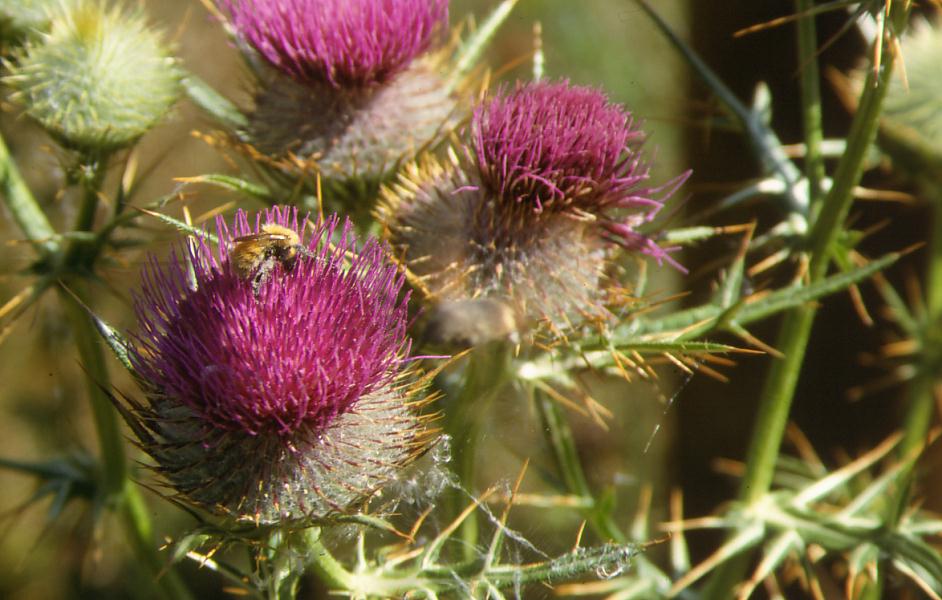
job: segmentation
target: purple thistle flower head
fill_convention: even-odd
[[[629,146],[636,147],[643,140],[643,132],[634,128],[631,114],[609,102],[602,92],[589,88],[570,85],[564,82],[519,84],[512,90],[502,89],[475,110],[472,123],[474,154],[483,180],[490,190],[504,199],[531,203],[537,210],[552,209],[574,203],[588,209],[593,203],[632,188],[647,177],[647,169],[642,166]]]
[[[130,354],[133,367],[147,394],[147,403],[132,404],[133,428],[170,483],[185,498],[220,514],[265,523],[301,520],[339,511],[393,477],[428,442],[424,419],[416,414],[415,389],[404,366],[410,345],[406,333],[406,296],[400,293],[404,281],[374,239],[358,251],[348,222],[341,228],[336,217],[317,224],[308,232],[294,210],[275,208],[251,219],[241,211],[230,228],[221,218],[217,222],[219,248],[215,254],[204,239],[186,251],[192,271],[174,255],[165,267],[152,258],[135,304],[140,329]]]
[[[619,105],[611,103],[601,91],[562,82],[519,83],[513,90],[502,89],[475,110],[472,121],[472,140],[473,156],[483,184],[498,200],[532,206],[536,212],[582,212],[598,217],[612,238],[635,250],[641,250],[663,260],[668,255],[654,243],[641,243],[634,227],[655,217],[666,198],[689,177],[689,171],[660,187],[645,186],[651,170],[643,161],[639,151],[645,134],[635,127],[631,114]]]
[[[447,25],[448,0],[217,0],[219,5],[228,13],[230,21],[238,36],[252,47],[277,69],[299,82],[308,83],[327,83],[335,87],[360,87],[384,82],[407,67],[412,60],[430,48]]]
[[[486,297],[506,303],[515,311],[517,324],[545,323],[556,334],[581,322],[608,318],[604,288],[613,244],[671,262],[668,251],[638,229],[656,216],[664,201],[689,175],[689,171],[658,187],[647,186],[650,171],[638,151],[645,135],[634,127],[631,115],[598,91],[563,83],[532,83],[501,90],[476,108],[470,125],[471,147],[452,155],[449,164],[426,159],[400,176],[399,184],[386,188],[380,214],[392,246],[432,300],[451,302]]]
[[[447,29],[448,0],[216,0],[243,48],[253,58],[259,83],[243,140],[249,142],[253,149],[276,160],[271,164],[293,176],[319,173],[339,193],[346,191],[345,182],[379,181],[422,148],[443,138],[461,119],[459,96],[447,82],[445,53],[433,51]]]

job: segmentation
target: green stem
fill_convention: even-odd
[[[100,337],[90,321],[83,307],[65,291],[60,291],[60,297],[67,310],[83,367],[86,371],[86,385],[97,433],[103,477],[103,490],[111,497],[119,496],[124,489],[127,476],[125,453],[120,429],[115,411],[108,396],[104,391],[110,384],[104,354],[100,345]],[[73,288],[73,292],[82,295],[80,290]]]
[[[320,540],[320,530],[313,528],[306,532],[306,545],[310,554],[310,565],[312,570],[321,582],[332,592],[355,591],[355,576],[344,568],[342,564],[324,547]]]
[[[256,563],[260,571],[261,578],[266,584],[266,595],[269,600],[292,600],[296,598],[301,578],[306,568],[306,562],[300,557],[308,555],[309,551],[307,532],[291,533],[283,530],[275,529],[268,538],[267,545],[258,549],[258,559]]]
[[[813,304],[794,308],[785,316],[775,345],[785,356],[773,364],[760,396],[759,410],[749,450],[746,471],[740,487],[739,501],[748,506],[764,497],[770,489],[776,463],[816,312]],[[864,85],[857,111],[849,133],[847,149],[837,167],[832,188],[827,195],[809,234],[810,256],[809,279],[812,284],[823,279],[826,275],[833,247],[840,233],[853,199],[853,190],[862,175],[865,154],[875,138],[882,104],[890,79],[894,58],[891,44],[884,44],[880,70],[876,78],[871,70]],[[732,589],[743,578],[749,563],[749,554],[743,553],[725,562],[714,571],[705,591],[705,598],[725,599],[733,596]],[[893,12],[908,13],[908,5],[896,3]],[[894,13],[894,23],[901,17]]]
[[[901,461],[911,461],[899,477],[899,486],[894,494],[888,501],[885,514],[885,526],[891,530],[896,527],[909,502],[917,455],[925,448],[935,411],[935,389],[939,379],[936,367],[942,354],[938,339],[931,334],[940,328],[942,315],[942,204],[942,190],[934,190],[934,203],[931,208],[933,228],[931,232],[926,287],[926,314],[928,335],[922,338],[923,349],[917,370],[907,389],[907,410],[903,426],[903,434],[898,451]],[[885,568],[878,568],[876,579],[862,590],[860,597],[865,600],[880,600],[885,582]]]
[[[477,450],[486,416],[490,413],[490,405],[508,378],[511,348],[507,344],[493,343],[474,349],[469,356],[464,376],[464,385],[450,407],[446,422],[446,430],[452,438],[453,460],[458,477],[466,491],[472,494],[476,492],[474,481]],[[471,513],[462,524],[462,534],[467,559],[473,558],[478,536],[476,513]],[[453,514],[460,513],[468,499],[456,491],[453,495]]]
[[[542,420],[545,435],[568,491],[592,502],[592,506],[586,512],[585,516],[596,534],[604,540],[610,540],[620,543],[627,543],[627,537],[614,520],[610,512],[599,510],[584,473],[570,426],[559,404],[535,389],[535,401]]]
[[[190,600],[192,596],[175,570],[170,569],[156,552],[153,533],[147,507],[134,483],[127,479],[123,494],[122,514],[125,524],[125,531],[138,559],[155,579],[157,594],[169,600]]]
[[[46,257],[54,256],[59,250],[58,236],[25,183],[3,139],[0,135],[0,190],[4,202],[24,236],[31,241],[41,256]]]
[[[406,597],[418,590],[425,590],[431,587],[442,587],[443,582],[433,581],[416,572],[406,572],[396,575],[387,576],[383,574],[365,572],[350,572],[340,563],[320,541],[320,530],[311,528],[304,535],[306,552],[311,570],[331,592],[356,597],[374,597],[383,598]],[[452,580],[445,576],[444,582],[453,584]],[[462,572],[457,576],[465,576]]]
[[[73,297],[63,290],[60,295],[70,320],[83,367],[86,371],[86,382],[99,444],[100,462],[102,466],[102,489],[106,498],[118,500],[128,538],[139,560],[155,578],[158,590],[166,599],[189,599],[189,593],[174,572],[167,570],[156,550],[152,527],[145,503],[128,477],[123,440],[116,413],[105,390],[110,384],[104,353],[100,344],[100,337],[82,306]],[[81,294],[81,290],[73,288],[74,293]]]
[[[803,123],[806,151],[804,160],[805,166],[805,174],[809,183],[809,198],[813,208],[821,194],[821,185],[825,178],[825,167],[821,147],[823,139],[819,65],[817,59],[817,39],[815,19],[811,16],[797,20],[798,46]],[[806,13],[814,8],[814,0],[795,0],[797,13]]]
[[[78,168],[81,174],[79,183],[82,191],[78,214],[73,228],[74,232],[91,232],[94,227],[95,217],[99,205],[101,189],[106,171],[108,156],[84,156],[83,165]],[[88,252],[88,242],[78,239],[73,241],[66,252],[65,261],[66,267],[91,270],[93,255]]]
[[[932,228],[929,252],[929,263],[927,269],[926,294],[927,310],[927,317],[930,323],[934,325],[939,323],[942,318],[942,187],[936,189],[933,200],[934,202],[931,208],[932,214]]]
[[[942,190],[937,190],[931,210],[932,216],[932,225],[926,281],[926,314],[928,335],[923,339],[923,360],[910,387],[908,410],[904,425],[903,436],[899,450],[902,458],[911,458],[911,454],[920,450],[926,445],[935,407],[934,388],[938,380],[938,374],[936,370],[942,350],[939,346],[940,340],[932,334],[942,329]],[[893,521],[898,520],[898,512]]]

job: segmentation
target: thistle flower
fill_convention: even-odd
[[[396,184],[385,190],[380,216],[397,254],[433,300],[445,302],[478,297],[496,298],[508,303],[523,322],[541,321],[559,331],[584,318],[605,318],[602,283],[614,243],[671,262],[666,250],[638,231],[638,227],[654,218],[666,198],[688,177],[686,173],[659,187],[648,186],[649,168],[643,161],[639,149],[644,134],[634,127],[631,115],[595,90],[563,83],[534,83],[501,90],[475,109],[470,129],[470,147],[452,155],[446,165],[431,159],[412,165]]]
[[[10,73],[3,81],[14,90],[13,98],[23,105],[28,113],[64,145],[84,151],[110,151],[130,144],[159,122],[178,98],[180,73],[156,33],[150,30],[139,15],[108,7],[102,1],[64,3],[50,14],[49,31],[27,45],[11,65]]]
[[[336,217],[315,225],[310,233],[299,225],[296,211],[275,208],[251,220],[240,211],[231,228],[218,219],[219,252],[215,255],[204,240],[187,251],[193,274],[174,256],[167,267],[151,260],[135,303],[140,330],[133,344],[130,360],[146,393],[146,403],[132,403],[127,415],[143,447],[176,492],[190,502],[228,518],[266,524],[304,523],[341,513],[391,479],[426,447],[432,432],[418,412],[421,389],[405,366],[410,346],[406,336],[406,299],[399,297],[403,281],[376,241],[370,239],[354,258],[347,259],[356,246],[348,223],[340,228]],[[229,255],[237,244],[264,242],[273,225],[297,233],[301,249],[292,262],[277,261],[261,284],[255,285]]]
[[[445,84],[439,68],[440,59],[431,53],[448,24],[448,0],[218,0],[239,42],[264,60],[267,67],[260,71],[261,82],[247,132],[248,141],[264,153],[277,157],[293,156],[318,168],[325,177],[338,179],[363,178],[376,179],[434,139],[453,124],[456,100]]]

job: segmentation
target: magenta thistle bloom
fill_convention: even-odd
[[[489,191],[503,202],[528,203],[538,214],[544,210],[588,214],[600,219],[602,227],[632,249],[642,250],[661,260],[669,257],[664,251],[635,231],[637,225],[654,219],[667,197],[689,177],[689,171],[662,186],[646,186],[650,169],[642,160],[640,149],[645,133],[635,128],[631,114],[618,105],[611,103],[602,92],[564,82],[519,85],[512,91],[502,90],[475,110],[472,123],[473,152],[482,181]]]
[[[648,186],[649,169],[639,153],[644,134],[634,126],[631,114],[611,102],[599,91],[562,82],[522,84],[511,90],[502,89],[473,112],[470,146],[444,166],[431,161],[416,166],[386,193],[381,211],[391,243],[433,300],[451,301],[479,297],[499,298],[513,306],[522,321],[540,321],[559,331],[585,318],[605,318],[603,282],[613,244],[671,261],[666,251],[636,229],[654,218],[664,201],[690,174],[685,173],[660,186]]]
[[[218,0],[239,40],[271,67],[260,72],[261,83],[249,121],[248,140],[266,155],[292,158],[289,164],[308,163],[330,179],[378,178],[430,142],[436,140],[456,122],[456,99],[441,73],[442,57],[431,55],[447,30],[448,0]]]
[[[136,373],[147,393],[147,403],[131,405],[132,426],[172,487],[188,500],[221,515],[264,523],[316,519],[344,509],[390,479],[424,447],[430,434],[424,418],[416,414],[418,390],[404,365],[410,347],[406,334],[406,299],[400,293],[403,281],[378,244],[371,239],[347,266],[345,253],[356,251],[349,223],[339,230],[336,217],[305,231],[294,211],[276,208],[251,220],[240,211],[231,229],[220,219],[217,224],[220,247],[216,254],[203,240],[186,252],[193,267],[193,280],[176,256],[164,267],[152,259],[135,304],[140,327],[130,357]],[[297,233],[303,248],[292,262],[277,262],[261,282],[254,282],[230,260],[229,251],[245,236],[265,234],[272,223]]]
[[[277,69],[299,82],[314,83],[327,83],[336,88],[363,86],[383,83],[406,68],[412,60],[428,50],[448,24],[448,0],[219,0],[219,4],[228,12],[232,25],[240,37]]]

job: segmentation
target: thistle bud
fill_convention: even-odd
[[[173,489],[185,500],[229,519],[271,525],[302,524],[340,514],[388,481],[428,446],[432,432],[418,410],[424,400],[407,364],[409,344],[406,334],[406,299],[400,295],[403,280],[374,239],[357,252],[349,224],[340,227],[335,217],[306,229],[293,210],[275,208],[251,220],[240,211],[231,227],[218,220],[218,254],[202,240],[187,252],[193,275],[175,255],[165,267],[152,259],[135,303],[140,328],[130,358],[147,398],[125,411],[144,448]]]
[[[664,201],[687,177],[686,173],[659,187],[648,186],[649,171],[640,154],[643,133],[635,127],[630,114],[597,91],[560,82],[519,85],[511,90],[503,89],[475,109],[470,129],[470,146],[452,155],[446,163],[428,159],[412,166],[385,193],[379,213],[396,254],[434,301],[455,301],[468,298],[493,298],[513,306],[520,322],[542,322],[560,331],[583,319],[605,318],[603,281],[614,244],[670,261],[668,253],[637,228],[654,218]]]
[[[50,14],[49,30],[27,45],[13,62],[5,81],[14,91],[13,97],[54,137],[65,146],[84,151],[108,152],[128,145],[155,126],[178,98],[180,74],[156,33],[147,28],[141,16],[106,6],[103,2],[89,1],[64,6]]]
[[[441,59],[432,53],[447,27],[448,0],[217,0],[242,46],[265,61],[247,133],[248,141],[263,153],[276,157],[293,157],[328,178],[343,180],[355,178],[377,179],[447,130],[455,122],[456,101],[440,74]]]

